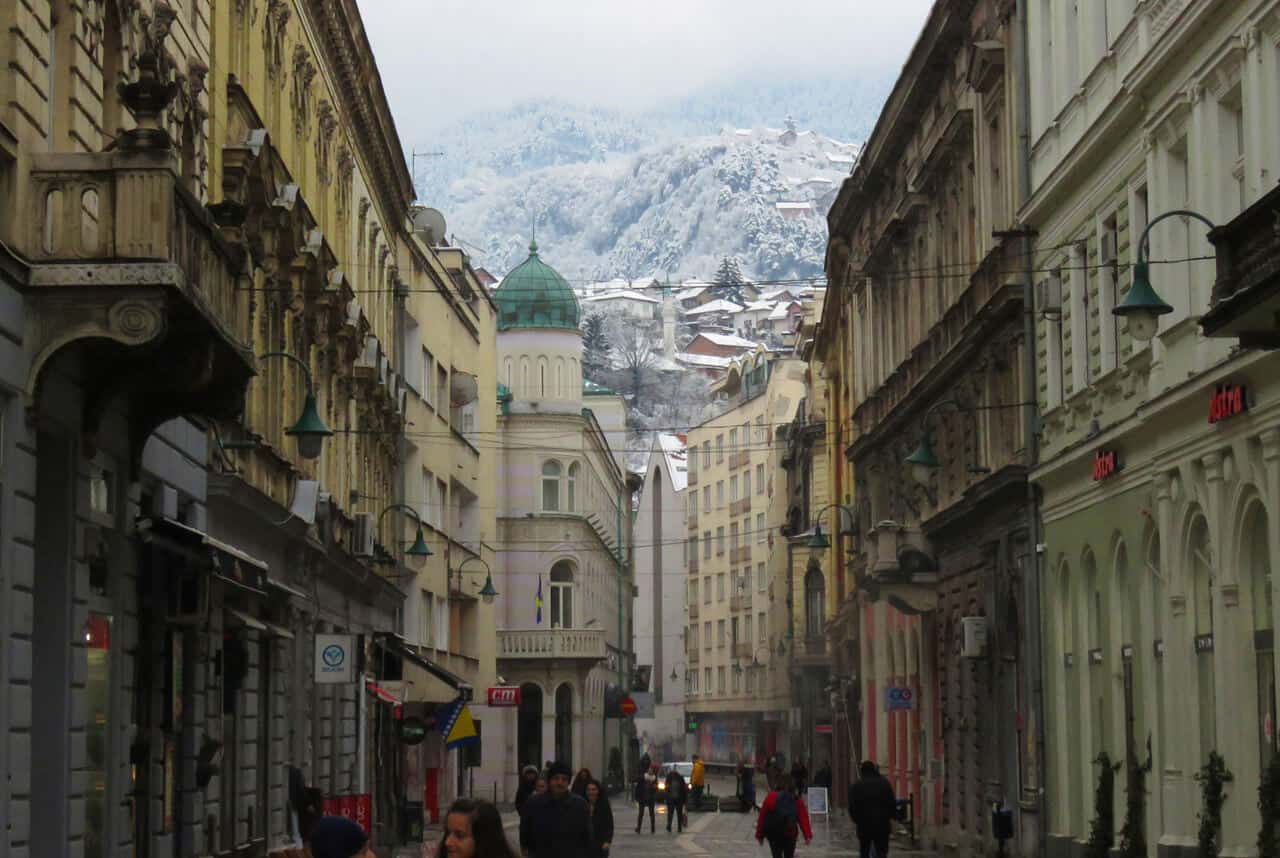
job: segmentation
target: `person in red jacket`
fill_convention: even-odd
[[[812,832],[805,802],[794,792],[793,782],[789,774],[784,773],[777,776],[774,789],[769,792],[761,806],[757,820],[756,839],[761,844],[768,840],[772,858],[793,858],[799,834],[803,833],[807,845],[812,839]]]

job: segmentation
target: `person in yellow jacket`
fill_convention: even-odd
[[[705,785],[705,766],[699,755],[694,755],[692,770],[689,783],[691,787],[690,806],[694,809],[698,809],[700,804]]]

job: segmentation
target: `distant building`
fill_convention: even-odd
[[[684,435],[660,433],[655,438],[647,465],[634,524],[637,597],[635,611],[635,649],[637,666],[651,668],[651,683],[648,690],[654,696],[654,717],[636,718],[635,724],[641,752],[648,752],[655,760],[688,759],[685,741],[684,704],[689,682],[689,665],[684,656],[684,635],[686,620],[686,591],[684,562],[685,498],[687,483],[686,439]]]
[[[699,332],[685,348],[685,354],[704,355],[727,358],[744,354],[757,348],[759,343],[738,336],[705,332]]]
[[[632,290],[621,290],[595,295],[582,299],[581,303],[585,314],[602,314],[611,318],[624,318],[639,322],[653,322],[658,318],[662,300],[654,294]]]
[[[781,201],[775,203],[775,208],[784,218],[791,219],[801,219],[809,217],[814,214],[813,204],[808,201],[797,201],[789,202]]]

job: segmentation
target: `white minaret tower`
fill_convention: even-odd
[[[675,296],[668,281],[663,287],[663,302],[662,306],[664,355],[670,361],[674,360],[676,353],[676,311]]]

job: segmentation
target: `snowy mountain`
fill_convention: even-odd
[[[743,81],[642,111],[628,113],[551,101],[524,104],[505,111],[476,116],[440,132],[427,146],[419,146],[414,175],[425,200],[445,212],[451,233],[472,252],[474,261],[498,275],[524,259],[533,219],[545,257],[571,280],[663,277],[709,277],[724,255],[737,256],[745,274],[756,279],[820,275],[826,238],[825,210],[848,172],[858,147],[840,140],[862,140],[874,121],[890,80]],[[798,134],[785,135],[784,118],[791,115]],[[803,129],[821,128],[827,136]]]

